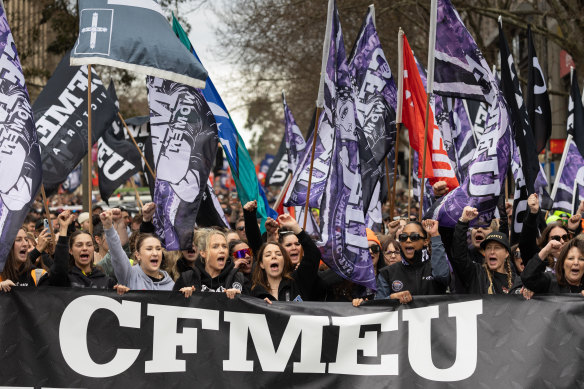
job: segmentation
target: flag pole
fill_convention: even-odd
[[[310,190],[311,186],[312,176],[314,160],[316,145],[316,141],[318,134],[318,124],[320,115],[322,108],[317,106],[316,111],[316,116],[315,125],[313,133],[313,140],[311,154],[311,159],[308,179],[308,183],[304,213],[303,228],[305,230],[307,222],[307,217],[309,209]]]
[[[304,212],[303,229],[305,229],[307,222],[307,218],[309,207],[310,192],[316,144],[316,140],[318,135],[318,125],[321,112],[324,107],[324,87],[326,70],[330,48],[330,40],[332,29],[332,23],[334,8],[334,0],[329,0],[327,8],[327,19],[323,44],[320,78],[319,87],[316,103],[316,112],[315,125],[313,133],[313,140],[311,154],[311,158],[305,207]]]
[[[408,175],[408,220],[410,219],[411,213],[411,207],[412,187],[412,148],[410,144],[409,149],[409,154]]]
[[[287,177],[282,187],[282,189],[277,198],[275,203],[274,208],[275,209],[279,208],[280,205],[284,199],[284,198],[289,186],[292,179],[292,173],[289,172]]]
[[[141,200],[139,193],[135,184],[132,178],[129,179],[130,184],[133,189],[134,190],[137,203],[137,206],[138,204],[141,210],[143,207],[143,203]]]
[[[120,119],[127,133],[134,144],[146,166],[153,178],[156,179],[156,175],[149,164],[141,150],[130,131],[123,117],[119,111],[118,112],[118,116]]]
[[[92,157],[91,153],[92,149],[92,95],[91,97],[92,90],[92,66],[90,63],[88,66],[88,104],[87,108],[88,112],[88,159],[87,157],[88,165],[88,206],[88,210],[90,215],[92,215]],[[89,231],[90,235],[93,235],[93,223],[89,223]]]
[[[53,228],[52,222],[51,221],[47,198],[44,186],[44,183],[41,183],[41,193],[43,204],[44,209],[46,217],[49,222],[49,230],[55,244],[56,244],[55,238],[55,234]]]
[[[391,195],[390,192],[391,183],[389,175],[389,165],[388,158],[384,158],[385,168],[385,173],[387,184],[387,203],[389,203],[390,209],[390,217],[393,217],[393,208],[394,208],[393,204],[393,200]],[[396,172],[394,169],[394,181]]]
[[[427,92],[425,127],[423,142],[424,146],[423,158],[422,175],[420,187],[420,196],[419,219],[421,222],[423,214],[423,206],[425,183],[425,175],[427,156],[427,147],[428,127],[431,96],[433,92],[434,72],[434,56],[436,36],[437,12],[437,0],[432,0],[431,5],[429,41],[428,56]]]
[[[396,142],[394,147],[395,151],[394,172],[394,177],[393,184],[390,207],[390,216],[393,220],[396,200],[397,170],[398,172],[399,144],[399,139],[401,127],[403,106],[403,45],[404,33],[400,26],[398,33],[398,88],[397,99],[396,122]],[[388,193],[389,191],[389,181],[388,183]]]

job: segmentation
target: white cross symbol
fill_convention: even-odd
[[[107,32],[108,29],[104,27],[99,27],[97,26],[98,18],[98,13],[94,12],[92,16],[92,25],[91,27],[87,27],[82,29],[81,32],[91,32],[90,41],[90,47],[91,49],[95,49],[97,32]]]

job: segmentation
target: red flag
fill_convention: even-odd
[[[417,151],[419,156],[418,175],[422,177],[426,107],[427,95],[420,77],[414,57],[408,42],[404,34],[403,55],[403,99],[402,122],[408,129],[410,143],[413,149]],[[428,130],[426,164],[425,177],[433,184],[439,181],[445,181],[450,191],[459,185],[455,173],[450,163],[439,128],[435,122],[433,113],[430,106]]]

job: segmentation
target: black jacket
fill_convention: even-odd
[[[60,236],[56,246],[53,265],[50,270],[45,282],[51,286],[76,287],[86,288],[113,289],[115,281],[108,277],[98,268],[93,268],[90,274],[84,274],[80,269],[75,266],[69,268],[69,236]]]
[[[278,301],[290,301],[300,297],[301,300],[309,300],[313,299],[314,293],[314,289],[317,279],[317,274],[321,256],[320,251],[310,237],[305,231],[301,231],[297,236],[304,251],[304,256],[297,269],[293,271],[291,275],[292,279],[284,278],[281,281],[278,290]],[[257,285],[251,290],[251,295],[260,298],[269,298],[271,301],[276,299],[262,285]]]
[[[537,253],[536,253],[526,266],[521,275],[524,286],[535,293],[579,293],[584,289],[583,278],[578,286],[573,286],[566,283],[565,285],[560,285],[557,280],[556,274],[550,272],[546,272],[547,261],[542,261]]]
[[[248,291],[244,289],[245,281],[243,274],[239,273],[237,268],[234,267],[233,263],[228,263],[217,277],[212,278],[205,270],[205,267],[200,258],[195,261],[195,268],[182,273],[175,283],[173,290],[177,291],[184,287],[195,286],[195,291],[204,292],[222,292],[227,289],[237,289],[246,295]]]

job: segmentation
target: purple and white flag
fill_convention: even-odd
[[[322,198],[329,175],[332,158],[332,154],[334,131],[330,126],[324,125],[324,113],[321,113],[318,127],[310,192],[309,207],[314,208],[320,208]],[[309,138],[306,143],[310,147],[306,147],[299,157],[297,168],[293,176],[284,200],[284,206],[302,206],[306,204],[312,149],[314,132]]]
[[[579,152],[575,142],[573,140],[568,144],[566,144],[567,152],[565,163],[561,172],[557,172],[560,174],[559,181],[556,181],[556,194],[554,200],[553,209],[562,210],[571,214],[572,208],[574,183],[578,182],[582,187],[584,184],[584,159]],[[581,192],[581,196],[583,196],[584,192]],[[584,200],[583,197],[579,200]]]
[[[31,105],[22,70],[11,31],[8,24],[3,6],[0,3],[0,65],[2,77],[0,79],[0,171],[2,175],[0,182],[0,273],[3,269],[16,236],[33,201],[40,187],[42,180],[42,173],[40,152]]]
[[[326,27],[331,34],[324,39],[330,39],[326,62],[326,70],[323,75],[324,86],[324,106],[321,127],[324,131],[334,132],[331,160],[330,177],[326,182],[321,209],[321,233],[322,239],[320,243],[323,259],[328,266],[344,278],[372,289],[376,289],[376,280],[368,247],[361,191],[359,183],[361,179],[356,117],[355,96],[347,63],[342,33],[335,0],[329,0],[329,20],[332,24]]]
[[[506,172],[510,162],[511,129],[505,99],[500,95],[495,105],[490,106],[486,130],[479,140],[474,156],[474,160],[469,166],[467,176],[461,185],[436,202],[430,211],[431,218],[439,220],[441,226],[454,228],[465,206],[471,206],[477,208],[480,216],[472,223],[487,224],[494,218],[500,194],[504,187],[505,183]]]
[[[435,93],[445,96],[465,98],[484,101],[491,105],[497,105],[498,91],[494,78],[484,57],[471,35],[464,25],[458,13],[454,8],[449,0],[438,0],[435,54],[435,76],[433,88]]]
[[[282,95],[284,110],[285,126],[285,130],[284,134],[287,154],[288,158],[288,170],[294,173],[297,169],[300,155],[306,148],[306,142],[299,128],[285,99],[284,91]]]
[[[157,234],[161,237],[167,250],[184,250],[192,247],[193,231],[200,204],[205,191],[218,146],[218,134],[214,116],[201,93],[198,89],[171,81],[148,76],[147,80],[153,157],[157,177],[155,183],[154,198],[157,208],[154,219]]]
[[[388,63],[383,52],[374,22],[374,7],[370,6],[350,56],[349,69],[357,95],[356,108],[358,128],[362,128],[359,138],[364,210],[380,208],[379,195],[375,196],[374,193],[380,179],[384,178],[384,158],[388,157],[390,161],[395,161],[396,124],[397,89]],[[390,162],[389,179],[393,180],[393,170],[394,164]]]

